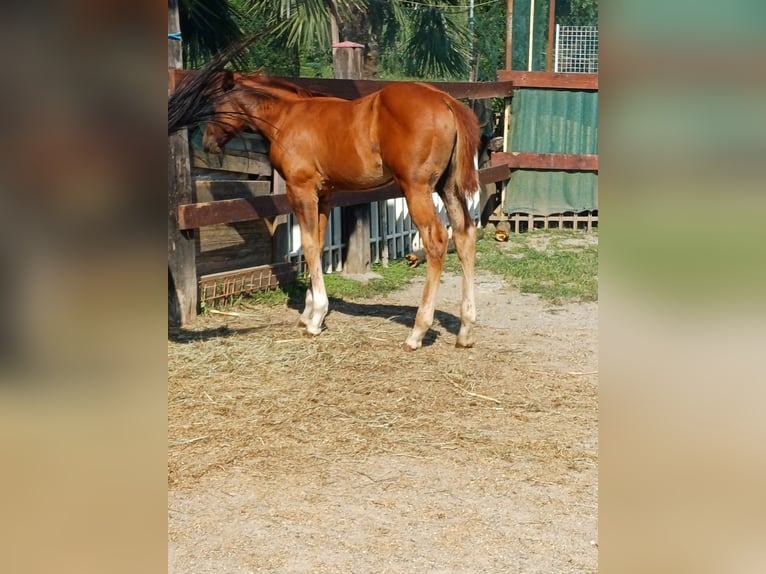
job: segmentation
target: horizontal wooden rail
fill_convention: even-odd
[[[402,82],[375,80],[350,80],[311,78],[283,78],[306,89],[322,92],[346,99],[353,99],[364,96],[381,89],[389,84]],[[484,99],[494,97],[511,97],[513,93],[513,81],[499,81],[497,82],[424,82],[450,94],[455,98]]]
[[[314,78],[282,77],[281,79],[291,82],[305,89],[324,93],[345,99],[355,99],[378,90],[391,83],[402,83],[397,81]],[[424,82],[450,94],[456,98],[483,99],[494,97],[511,97],[513,92],[513,82],[504,80],[493,82]],[[183,77],[199,73],[194,70],[173,70],[169,72],[175,77],[176,85]]]
[[[281,194],[247,198],[242,198],[182,205],[178,206],[178,221],[180,229],[185,230],[223,223],[230,223],[260,219],[267,219],[293,212],[286,196]],[[401,190],[394,183],[387,186],[367,191],[337,191],[331,197],[331,203],[333,207],[340,207],[386,200],[390,198],[402,196]]]
[[[598,74],[570,73],[536,72],[509,70],[497,70],[498,79],[502,81],[512,81],[514,88],[543,88],[558,89],[581,90],[598,90]]]
[[[530,169],[572,171],[598,171],[598,155],[590,154],[566,154],[519,152],[494,152],[491,157],[491,166],[505,166],[510,169]]]
[[[178,206],[178,225],[181,230],[193,229],[210,225],[272,218],[292,212],[290,206],[285,195],[270,195],[252,198],[240,198],[182,205]]]
[[[184,230],[194,229],[210,225],[271,218],[293,212],[285,194],[245,198],[239,198],[180,205],[177,211],[179,229]],[[343,207],[380,201],[403,196],[401,189],[393,183],[383,187],[361,191],[337,191],[331,197],[332,207]],[[506,165],[485,168],[479,171],[480,184],[486,184],[507,179],[511,173]]]
[[[479,180],[481,185],[492,183],[505,180],[510,177],[510,168],[506,165],[493,165],[479,170]]]

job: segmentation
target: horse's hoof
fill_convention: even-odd
[[[474,342],[470,341],[471,342],[466,342],[456,341],[455,346],[457,348],[471,348],[474,346]]]
[[[415,351],[421,348],[422,346],[422,342],[412,343],[409,341],[405,341],[402,345],[403,349],[407,351]]]
[[[310,327],[309,325],[305,325],[305,329],[304,331],[306,335],[311,337],[320,335],[322,331],[322,327]]]

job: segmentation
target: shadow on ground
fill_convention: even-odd
[[[409,328],[413,326],[417,310],[417,306],[383,304],[375,303],[363,303],[330,297],[328,317],[335,313],[346,315],[352,317],[361,317],[368,318],[375,317],[400,324]],[[198,330],[183,328],[168,328],[168,339],[174,342],[183,344],[242,335],[262,331],[273,328],[272,324],[236,328],[226,325]],[[438,327],[440,326],[452,335],[457,335],[460,325],[460,320],[457,316],[437,309],[434,314],[434,328],[429,329],[423,340],[423,346],[429,346],[437,340],[441,333]],[[287,303],[287,307],[299,313],[303,310],[304,301],[302,297],[291,296]]]

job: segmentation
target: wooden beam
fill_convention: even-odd
[[[267,180],[203,180],[197,179],[194,183],[196,195],[196,202],[208,202],[232,199],[258,197],[271,195],[272,183]]]
[[[178,225],[181,230],[188,230],[215,224],[273,218],[280,215],[286,215],[292,212],[286,195],[267,195],[250,198],[240,198],[178,205],[177,212]],[[354,191],[337,191],[331,197],[332,207],[342,207],[365,204],[404,196],[398,185],[392,184],[370,190]],[[485,184],[507,179],[510,175],[509,167],[503,163],[479,170],[480,183]]]
[[[197,288],[195,258],[195,242],[193,234],[183,232],[177,219],[177,207],[192,201],[192,184],[187,129],[184,129],[168,136],[168,322],[170,326],[181,327],[191,324],[196,319],[197,303]],[[180,33],[180,21],[177,2],[173,0],[168,2],[168,70],[182,68],[182,48],[180,40],[170,37],[170,33]],[[175,88],[176,75],[169,73],[168,94]]]
[[[192,164],[194,168],[199,168],[248,174],[270,176],[272,173],[272,167],[267,155],[258,153],[254,153],[238,155],[226,153],[218,154],[209,154],[200,149],[192,148],[193,155]]]
[[[508,179],[510,176],[510,168],[504,164],[499,165],[494,165],[479,171],[479,178],[480,184],[484,185]]]
[[[180,229],[193,229],[210,225],[269,218],[290,213],[291,209],[285,195],[271,195],[254,198],[243,198],[187,204],[178,206],[178,222]]]
[[[513,0],[507,0],[506,27],[505,66],[507,70],[512,70],[512,26],[513,4]]]
[[[370,204],[366,203],[349,205],[341,209],[342,234],[342,241],[345,245],[343,252],[343,269],[346,274],[363,275],[369,272],[371,268],[371,248],[370,244],[371,230]],[[345,47],[333,46],[334,82],[360,82],[363,75],[362,71],[363,45],[349,44]]]
[[[492,166],[506,166],[510,169],[529,169],[575,171],[598,171],[598,155],[586,154],[565,154],[518,152],[494,152],[491,157]]]
[[[295,84],[305,89],[311,90],[346,99],[354,99],[374,92],[396,81],[313,78],[282,77],[282,79]],[[505,80],[493,82],[425,82],[457,98],[480,99],[495,97],[510,97],[513,92],[513,82]],[[192,70],[177,70],[173,72],[177,83],[183,77],[197,73]]]
[[[556,0],[549,0],[549,12],[548,35],[546,71],[549,72],[554,72],[554,67],[555,35],[555,22]]]
[[[178,220],[180,229],[193,229],[209,225],[270,218],[280,215],[285,215],[293,212],[285,195],[270,195],[251,198],[241,198],[208,202],[192,203],[178,206]],[[332,207],[342,207],[365,204],[372,202],[385,200],[404,195],[396,184],[390,184],[385,187],[362,191],[339,191],[334,193],[331,198]]]
[[[317,91],[345,99],[355,99],[369,94],[381,89],[387,85],[398,82],[392,81],[309,78],[283,78],[283,79],[310,90]],[[500,81],[498,82],[425,82],[457,98],[480,99],[495,97],[507,97],[513,94],[513,83],[509,81]]]
[[[507,70],[497,70],[498,80],[505,81],[509,81],[513,83],[514,88],[544,88],[578,90],[598,90],[598,74],[566,73],[540,72],[517,71]]]

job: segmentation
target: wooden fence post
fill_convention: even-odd
[[[194,233],[190,231],[179,231],[177,209],[179,205],[193,202],[188,137],[185,129],[168,136],[168,324],[175,327],[188,325],[196,318],[197,304],[197,286]],[[177,0],[168,0],[168,69],[179,69],[183,66],[178,7]],[[169,74],[168,94],[175,88],[174,76]]]
[[[344,273],[352,275],[361,275],[369,273],[371,268],[370,231],[370,204],[363,204],[346,207],[342,209],[343,232],[343,240],[347,244],[344,263]],[[341,42],[333,45],[333,55],[334,75],[335,79],[362,79],[362,66],[364,45],[351,42]]]
[[[288,215],[276,215],[268,225],[272,238],[272,262],[280,263],[288,261],[289,256],[288,249],[288,235],[291,231],[288,226]],[[286,194],[286,187],[285,182],[276,170],[272,171],[272,195],[282,195]]]

